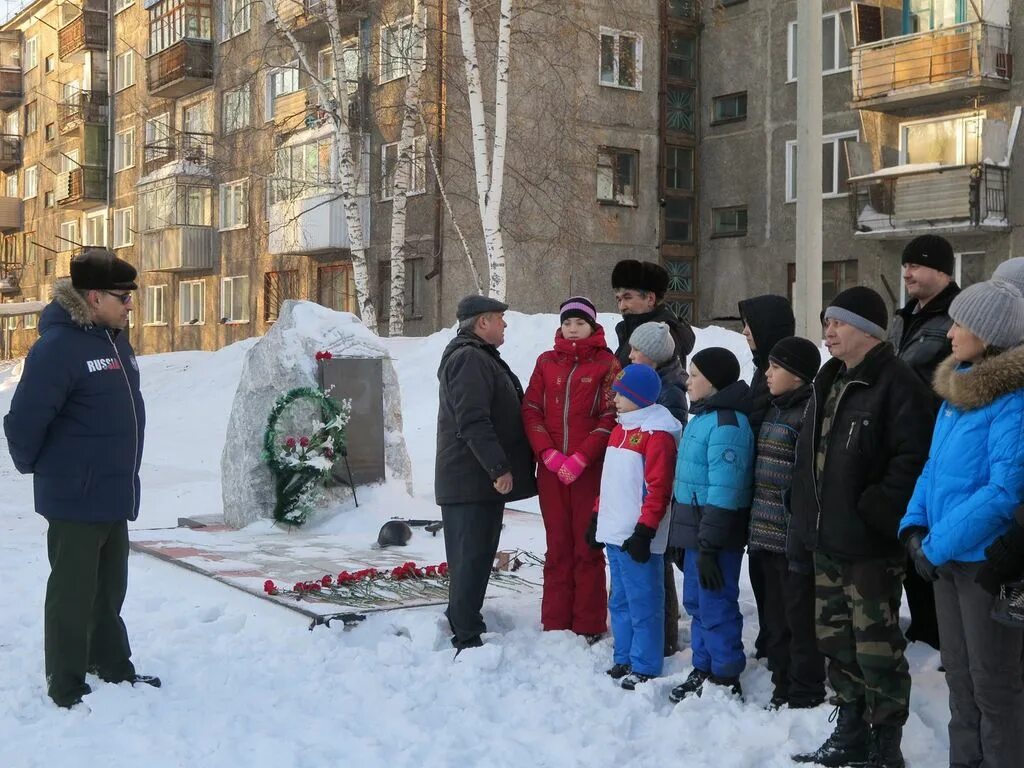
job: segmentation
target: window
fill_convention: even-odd
[[[88,246],[106,247],[107,243],[107,212],[104,210],[96,213],[87,214],[85,218],[85,227],[83,245]]]
[[[134,51],[130,50],[115,56],[115,91],[120,91],[135,84],[135,59]]]
[[[134,4],[135,0],[115,0],[115,13],[119,13],[125,10],[130,7]]]
[[[24,317],[24,329],[29,330],[37,328],[37,322],[38,316],[35,314],[26,314]],[[35,301],[35,297],[26,297],[22,300],[26,302],[31,302]]]
[[[668,85],[666,89],[666,126],[669,131],[691,134],[695,134],[695,88],[683,86]]]
[[[845,261],[827,261],[822,264],[822,292],[823,306],[827,306],[840,292],[858,284],[858,260],[847,260]],[[792,303],[795,291],[796,277],[795,263],[788,263],[788,297]]]
[[[668,145],[666,149],[665,172],[665,186],[667,190],[686,191],[692,191],[694,187],[694,152],[692,148]]]
[[[47,123],[44,128],[44,132],[45,140],[48,142],[55,140],[56,136],[56,130],[55,123]]]
[[[822,21],[822,75],[828,75],[848,71],[850,67],[850,47],[853,41],[852,30],[852,15],[850,10],[824,14]],[[790,22],[788,30],[788,80],[792,82],[797,80],[797,22]]]
[[[689,243],[693,241],[693,198],[681,197],[667,197],[665,203],[664,210],[664,234],[666,242],[681,243]]]
[[[37,129],[38,111],[36,101],[30,101],[25,106],[25,136],[36,133]]]
[[[50,73],[54,71],[55,67],[55,56],[52,54],[45,57],[44,62],[44,73]]]
[[[24,236],[25,265],[34,265],[36,262],[36,256],[37,246],[35,238],[35,232],[27,232]]]
[[[134,207],[127,207],[127,208],[117,209],[113,211],[113,248],[119,248],[133,245],[133,232]]]
[[[18,179],[17,172],[7,173],[5,182],[6,196],[9,197],[18,197]]]
[[[170,117],[168,112],[146,120],[145,126],[144,157],[144,162],[166,159],[170,158]]]
[[[114,171],[122,171],[134,166],[135,131],[134,127],[119,132],[115,134],[114,158]]]
[[[38,167],[34,165],[26,168],[24,172],[24,199],[28,199],[35,198],[38,193]]]
[[[24,71],[28,71],[38,66],[38,37],[32,37],[25,40],[25,52]]]
[[[69,251],[79,248],[81,243],[78,218],[60,223],[60,233],[57,248],[58,251]]]
[[[264,322],[274,322],[279,317],[281,306],[286,300],[299,298],[298,289],[298,280],[299,274],[297,270],[288,270],[279,272],[267,272],[264,276]]]
[[[16,136],[20,135],[19,117],[19,113],[16,109],[7,113],[4,123],[4,134],[11,136]]]
[[[425,261],[421,258],[406,259],[405,294],[405,319],[422,319],[424,315],[424,303],[423,290],[425,282]]]
[[[954,165],[973,164],[979,162],[984,114],[970,113],[934,120],[923,120],[900,124],[900,164],[938,163],[944,165]]]
[[[203,324],[205,320],[205,281],[201,280],[184,281],[179,284],[179,325],[188,325]]]
[[[222,278],[221,307],[220,317],[222,323],[248,323],[250,318],[249,307],[249,276],[235,276]]]
[[[346,88],[350,96],[354,95],[358,89],[361,65],[358,44],[354,41],[349,44],[343,44],[342,56],[345,67]],[[330,47],[318,51],[317,68],[318,78],[328,85],[334,78],[334,64],[333,51]]]
[[[904,34],[918,33],[978,20],[974,4],[958,0],[906,0],[904,4]]]
[[[243,179],[220,185],[220,227],[221,231],[225,230],[243,228],[248,226],[248,189],[249,183],[248,179]]]
[[[68,173],[80,167],[79,159],[80,154],[78,149],[70,149],[60,153],[59,173]]]
[[[849,170],[844,143],[858,140],[858,131],[823,136],[822,191],[824,197],[846,196],[847,192],[847,180],[849,176]],[[789,140],[786,144],[786,202],[796,202],[797,166],[797,143]]]
[[[44,276],[53,276],[55,273],[55,258],[52,257],[44,259],[43,268]]]
[[[19,318],[18,316],[4,316],[2,319],[2,330],[9,331],[13,331],[17,330]]]
[[[248,84],[235,89],[227,91],[223,94],[222,111],[222,128],[224,135],[229,134],[249,126],[251,118],[251,109],[250,90]]]
[[[734,237],[747,235],[747,209],[744,205],[734,207],[712,208],[712,237]]]
[[[597,198],[598,202],[627,206],[637,206],[637,191],[638,151],[629,149],[599,148],[597,164]]]
[[[249,0],[222,0],[221,19],[222,24],[221,39],[226,40],[249,30],[251,22],[251,6]]]
[[[712,125],[737,121],[747,119],[747,92],[742,92],[713,98],[712,103]]]
[[[695,15],[695,0],[668,0],[668,15],[673,18],[692,19]]]
[[[197,139],[212,132],[212,120],[209,100],[204,100],[182,107],[180,125],[183,132],[188,135],[192,135]]]
[[[642,90],[642,37],[634,33],[601,28],[600,39],[599,82],[603,86]]]
[[[144,321],[144,325],[166,325],[165,302],[167,289],[167,285],[152,285],[146,287],[145,292]]]
[[[137,228],[141,231],[149,231],[171,226],[212,226],[212,189],[207,186],[191,185],[178,182],[155,185],[149,185],[137,195],[140,219]]]
[[[275,117],[275,101],[277,97],[299,91],[299,70],[295,63],[288,66],[276,68],[266,74],[266,93],[265,118],[268,122]]]
[[[51,190],[44,192],[44,207],[48,208],[52,208],[56,206],[55,199],[55,192]]]
[[[380,27],[380,65],[379,82],[384,83],[409,75],[412,53],[412,46],[415,33],[411,16]]]
[[[183,39],[212,40],[212,0],[156,0],[145,3],[149,13],[149,55],[155,54],[168,48]]]
[[[669,78],[675,79],[696,80],[696,38],[691,34],[670,30],[668,40],[667,73]]]
[[[353,314],[357,314],[357,301],[352,267],[350,263],[318,268],[318,304],[337,311],[345,311]]]
[[[324,140],[278,149],[275,156],[276,168],[268,196],[268,202],[272,205],[279,202],[330,193],[331,175],[332,140]]]
[[[410,151],[410,168],[407,195],[415,195],[425,192],[426,186],[426,139],[422,136],[414,138]],[[395,170],[397,165],[399,144],[396,142],[383,145],[381,149],[382,168],[381,173],[381,200],[388,200],[393,198],[394,194]]]

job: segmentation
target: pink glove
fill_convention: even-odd
[[[566,460],[566,456],[553,448],[549,448],[542,455],[542,461],[546,468],[551,472],[557,474]]]
[[[557,473],[559,479],[564,485],[569,485],[579,478],[587,466],[587,462],[578,451],[566,459]]]

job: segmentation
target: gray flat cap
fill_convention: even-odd
[[[460,300],[457,307],[456,316],[459,321],[466,320],[485,313],[499,312],[504,312],[508,310],[508,305],[497,300],[489,297],[476,294],[472,294]]]

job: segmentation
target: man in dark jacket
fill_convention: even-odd
[[[449,601],[446,613],[453,635],[451,644],[459,650],[482,645],[481,635],[486,631],[481,610],[498,545],[505,503],[536,495],[535,466],[520,414],[524,392],[521,383],[497,351],[504,341],[506,305],[494,299],[472,294],[458,302],[459,331],[442,355],[438,372],[439,396],[435,474],[435,499],[441,510],[450,578]]]
[[[798,440],[791,499],[792,515],[788,556],[798,561],[814,551],[818,646],[829,660],[828,676],[838,705],[838,721],[831,737],[816,752],[794,756],[795,761],[837,766],[869,761],[879,768],[903,768],[902,729],[908,715],[910,677],[904,651],[906,642],[898,623],[906,558],[896,534],[928,454],[933,416],[929,391],[917,376],[896,358],[890,345],[884,342],[887,313],[884,301],[874,290],[859,286],[841,292],[824,312],[826,344],[833,358],[815,378],[809,410]]]
[[[932,380],[937,366],[953,352],[947,334],[952,324],[947,310],[961,290],[953,279],[955,258],[952,246],[944,238],[934,235],[921,235],[905,246],[902,257],[903,279],[909,299],[906,305],[895,313],[888,338],[898,357],[910,366],[926,385],[932,390]],[[906,635],[908,640],[925,642],[938,650],[939,640],[933,585],[920,577],[915,568],[908,566],[904,582],[911,619]],[[932,391],[936,414],[942,399]]]
[[[624,318],[615,327],[618,343],[616,356],[623,368],[630,363],[630,339],[636,329],[649,322],[663,322],[668,326],[675,344],[674,355],[679,361],[682,372],[684,389],[686,382],[686,360],[695,345],[695,335],[689,324],[681,320],[662,302],[669,285],[669,276],[665,268],[656,263],[627,259],[617,263],[612,272],[612,286],[619,311]],[[682,554],[672,549],[665,556],[665,656],[673,655],[678,649],[679,600],[672,565],[674,560],[681,564]]]
[[[47,546],[51,572],[47,584],[44,614],[44,652],[48,694],[58,706],[71,708],[92,690],[85,680],[87,670],[110,682],[143,682],[159,687],[159,679],[135,674],[126,629],[120,615],[127,588],[128,538],[127,521],[137,519],[140,497],[139,469],[141,464],[145,418],[137,361],[125,334],[137,270],[108,251],[93,249],[72,259],[69,278],[54,283],[54,299],[41,314],[38,340],[31,348],[4,424],[10,454],[19,473],[33,474],[35,511],[48,520]]]
[[[795,319],[791,304],[785,297],[774,295],[762,295],[739,301],[738,308],[743,325],[742,332],[751,351],[755,368],[750,387],[751,404],[749,410],[749,419],[753,433],[756,437],[771,404],[771,397],[765,376],[769,364],[768,355],[779,340],[793,336],[795,329]],[[762,562],[757,558],[747,558],[747,566],[758,618],[758,633],[755,640],[755,658],[767,658],[765,601],[765,575],[762,571]]]

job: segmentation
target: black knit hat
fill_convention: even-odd
[[[821,364],[821,356],[818,346],[806,339],[799,337],[791,336],[782,339],[774,345],[768,359],[806,382],[812,381],[820,368]]]
[[[864,286],[854,286],[839,293],[825,310],[822,316],[824,322],[831,318],[851,325],[868,334],[884,341],[886,337],[885,331],[888,320],[888,314],[884,299],[875,291]]]
[[[951,276],[955,273],[955,256],[951,244],[941,236],[926,234],[918,237],[911,241],[904,249],[901,262],[904,265],[910,263],[931,268]]]
[[[136,269],[129,263],[116,257],[111,251],[100,248],[89,248],[70,260],[70,274],[73,288],[80,290],[136,290],[138,287],[135,281],[137,274]]]
[[[733,353],[726,348],[718,347],[708,347],[690,357],[690,361],[712,385],[717,390],[721,390],[738,381],[740,374],[740,367],[737,359]]]
[[[590,300],[584,297],[577,296],[567,299],[560,307],[560,322],[564,322],[570,318],[579,318],[585,320],[592,328],[596,328],[597,320],[596,313],[596,309]]]
[[[613,269],[611,282],[613,289],[633,289],[653,293],[659,300],[663,298],[668,289],[669,277],[667,270],[657,263],[627,259],[617,263]]]

